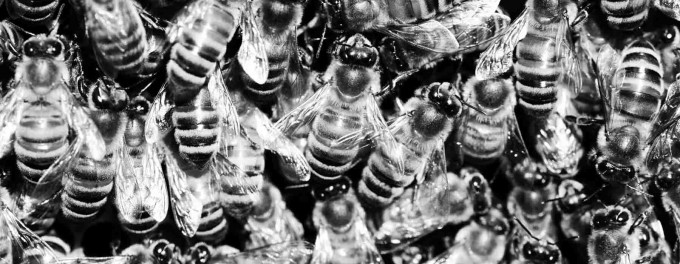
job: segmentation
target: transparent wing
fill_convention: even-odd
[[[88,109],[84,107],[73,105],[69,113],[67,120],[71,117],[70,127],[75,129],[77,137],[82,139],[85,146],[88,150],[94,160],[102,160],[106,153],[106,143],[101,135],[97,126],[90,117]]]
[[[1,228],[5,229],[9,237],[9,240],[11,244],[12,259],[8,263],[36,263],[38,264],[49,263],[57,259],[57,256],[50,246],[23,224],[8,208],[3,206],[1,214],[2,218],[0,224],[4,224]]]
[[[169,205],[168,196],[168,192],[163,172],[161,167],[160,150],[154,145],[146,144],[145,152],[142,158],[142,172],[143,180],[141,181],[141,185],[144,194],[146,194],[143,205],[151,211],[149,213],[156,221],[161,222],[165,219]]]
[[[115,191],[115,197],[114,202],[121,216],[128,222],[133,222],[136,218],[137,212],[138,212],[136,207],[141,203],[141,196],[137,194],[140,185],[139,180],[132,167],[129,163],[131,159],[125,148],[122,148],[114,152],[113,162],[115,162],[117,170],[117,174],[114,179]]]
[[[391,25],[377,28],[376,30],[391,37],[405,42],[416,47],[432,52],[443,53],[451,53],[456,51],[460,47],[455,37],[446,27],[436,20],[429,20],[419,24],[405,24]]]
[[[354,235],[356,238],[362,255],[361,259],[361,263],[370,264],[380,264],[384,263],[384,262],[374,242],[373,238],[371,234],[368,230],[364,221],[361,216],[357,216],[357,218],[354,223]]]
[[[277,154],[287,166],[291,167],[296,173],[300,181],[308,181],[310,177],[310,173],[311,169],[301,150],[289,139],[278,130],[276,129],[267,116],[254,106],[249,106],[247,117],[252,121],[250,121],[254,126],[257,137],[250,137],[253,138],[257,138],[260,142],[256,142],[265,148]]]
[[[326,99],[334,88],[331,84],[331,80],[323,86],[323,87],[301,104],[277,121],[274,126],[286,136],[292,136],[295,131],[310,124],[318,114],[322,107],[326,105]]]
[[[662,130],[671,121],[676,120],[680,112],[678,112],[678,106],[680,103],[680,82],[676,81],[669,86],[666,91],[666,96],[664,102],[655,118],[653,130],[651,132],[652,137],[650,139],[661,132],[657,130]]]
[[[443,15],[436,17],[436,20],[440,22],[453,33],[460,47],[459,48],[461,52],[466,52],[479,46],[483,46],[493,41],[498,34],[500,32],[509,25],[511,21],[510,17],[503,14],[495,13],[495,9],[493,3],[487,3],[490,1],[467,1],[462,3]]]
[[[243,252],[233,255],[224,260],[219,260],[216,262],[228,264],[231,263],[237,264],[244,263],[285,264],[308,263],[314,249],[313,245],[304,241],[289,241]]]
[[[218,152],[211,164],[211,171],[217,178],[221,187],[221,191],[219,200],[224,207],[233,215],[238,217],[247,214],[255,203],[259,191],[260,191],[263,181],[262,175],[259,174],[251,176],[247,174],[236,165],[229,160],[226,156]]]
[[[241,126],[238,114],[236,109],[229,94],[228,89],[219,70],[218,66],[216,70],[209,78],[207,88],[211,96],[212,102],[223,120],[227,130],[225,132],[234,135],[241,135],[247,138],[247,135]]]
[[[510,114],[507,120],[506,127],[507,127],[506,136],[507,137],[504,151],[504,155],[508,160],[514,168],[514,165],[522,162],[529,157],[527,149],[520,130],[519,125],[516,118],[514,114]]]
[[[557,43],[556,48],[557,49],[556,53],[559,60],[562,71],[562,75],[560,77],[560,83],[564,84],[568,87],[575,93],[580,92],[582,87],[582,76],[581,65],[575,52],[575,48],[572,41],[570,39],[569,26],[570,28],[568,17],[564,16],[560,16],[559,27],[555,38]]]
[[[5,95],[0,103],[0,123],[0,146],[0,157],[4,157],[12,151],[13,147],[15,133],[21,117],[21,112],[24,108],[20,105],[23,89],[15,90],[10,91]]]
[[[156,96],[147,114],[147,118],[144,129],[145,133],[145,139],[148,144],[153,144],[162,140],[163,137],[171,130],[172,126],[170,119],[170,112],[173,107],[167,97],[167,92],[165,84]]]
[[[312,257],[311,264],[322,264],[331,263],[334,254],[333,247],[330,240],[329,231],[327,226],[321,226],[318,231],[315,243]]]
[[[488,79],[496,77],[506,72],[511,68],[513,61],[513,52],[518,42],[526,36],[527,25],[534,11],[532,11],[525,9],[521,15],[508,27],[501,32],[498,38],[494,40],[488,48],[481,54],[475,70],[476,76],[481,79]]]
[[[669,162],[680,157],[678,150],[677,142],[680,142],[680,124],[678,121],[680,117],[676,117],[675,119],[668,123],[662,128],[661,128],[654,134],[650,138],[651,140],[648,148],[646,160],[646,165],[653,173],[657,172],[659,163],[664,162]]]
[[[601,48],[598,56],[593,63],[593,68],[597,78],[597,84],[604,110],[605,128],[605,132],[608,134],[611,130],[611,114],[612,108],[611,104],[612,96],[611,97],[612,89],[611,85],[613,76],[621,62],[621,55],[612,47],[608,44],[604,44]]]
[[[168,154],[165,159],[166,169],[166,174],[169,190],[171,205],[175,221],[183,235],[190,237],[194,236],[200,223],[200,219],[203,205],[192,193],[189,188],[186,177],[188,177],[178,165],[176,160],[172,155]]]
[[[259,84],[264,84],[268,77],[269,67],[267,53],[265,47],[265,42],[262,37],[259,28],[260,28],[255,19],[255,15],[253,11],[250,2],[247,7],[243,12],[240,27],[242,31],[242,43],[237,55],[239,63],[243,69],[250,77],[254,81]]]

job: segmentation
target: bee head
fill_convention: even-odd
[[[130,113],[137,116],[142,116],[147,114],[150,109],[150,103],[145,97],[141,96],[137,96],[131,100],[127,106],[126,110]]]
[[[500,108],[504,105],[506,100],[509,95],[512,88],[507,86],[507,82],[502,79],[489,79],[487,80],[482,80],[475,83],[473,87],[476,97],[478,104],[485,109],[489,109],[492,110]]]
[[[22,51],[25,56],[32,58],[44,57],[45,58],[64,58],[65,54],[65,45],[59,38],[51,36],[47,36],[43,34],[39,34],[32,37],[25,41],[22,48]]]
[[[340,196],[337,196],[329,200],[325,201],[321,209],[321,212],[328,224],[332,227],[340,229],[347,226],[352,223],[354,219],[356,211],[355,204],[344,195]]]
[[[630,211],[622,207],[617,206],[613,209],[604,211],[599,211],[594,214],[591,222],[592,228],[598,230],[602,230],[619,229],[627,225],[630,219],[631,215]]]
[[[467,168],[461,172],[464,178],[467,183],[467,189],[469,194],[472,199],[472,203],[475,214],[480,215],[484,215],[488,213],[491,207],[491,202],[488,195],[489,191],[489,187],[487,182],[483,175],[473,168]]]
[[[669,161],[662,161],[659,165],[658,173],[656,175],[655,182],[658,188],[663,192],[674,189],[680,184],[680,160],[673,158]]]
[[[121,89],[117,83],[107,78],[103,78],[94,83],[90,89],[91,91],[88,96],[93,108],[101,110],[110,110],[116,112],[120,111],[128,107],[128,96],[126,92]]]
[[[598,158],[597,162],[595,166],[596,171],[600,177],[606,181],[611,182],[611,181],[618,182],[628,182],[633,179],[637,176],[637,172],[634,166],[630,165],[624,165],[614,162],[608,160],[604,158]]]
[[[341,177],[340,179],[329,184],[321,186],[315,187],[313,190],[313,196],[319,201],[324,201],[346,194],[351,186],[351,180],[346,177]]]
[[[454,117],[458,116],[461,112],[462,108],[462,104],[456,96],[455,91],[452,87],[450,83],[445,82],[445,83],[431,83],[427,89],[429,91],[427,95],[428,100],[434,104],[437,108],[445,114],[450,117]]]
[[[551,245],[533,240],[535,241],[528,241],[522,245],[522,254],[524,258],[531,261],[535,263],[547,263],[554,264],[559,262],[560,258],[560,251],[555,245]]]
[[[516,185],[531,189],[543,189],[551,183],[551,177],[547,174],[547,169],[544,164],[536,162],[530,159],[525,159],[523,162],[516,165],[513,171],[513,179]]]
[[[558,205],[559,209],[564,213],[572,213],[579,209],[582,205],[587,197],[584,193],[579,190],[573,190],[568,192],[569,194],[559,200]]]
[[[199,242],[188,250],[187,259],[185,259],[184,263],[191,264],[206,264],[210,261],[212,256],[211,251],[211,247],[203,242]]]
[[[370,41],[360,34],[356,34],[350,37],[343,37],[336,41],[334,51],[334,57],[344,64],[363,66],[371,68],[376,66],[379,54],[377,49],[370,43]]]
[[[172,264],[179,263],[178,258],[181,254],[178,247],[168,241],[164,239],[156,241],[152,243],[150,248],[154,257],[158,260],[159,264]]]

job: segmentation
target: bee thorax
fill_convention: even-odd
[[[354,217],[355,211],[356,209],[354,204],[350,201],[339,196],[333,199],[326,201],[323,206],[321,211],[328,224],[334,227],[342,227],[350,224]]]
[[[432,107],[428,107],[427,105],[422,105],[421,107],[417,108],[414,114],[413,120],[414,124],[414,128],[421,134],[426,137],[434,137],[440,134],[445,133],[451,130],[451,126],[450,121],[447,116],[444,115],[436,109]]]
[[[337,68],[335,73],[337,86],[342,93],[347,96],[357,96],[361,94],[368,87],[375,82],[373,76],[368,68],[363,67],[343,66]]]

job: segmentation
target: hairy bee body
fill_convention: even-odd
[[[436,15],[448,11],[453,8],[454,4],[458,1],[452,0],[396,0],[392,1],[386,1],[388,5],[388,10],[391,17],[403,23],[411,23],[431,19]]]
[[[296,1],[280,0],[269,0],[262,1],[259,19],[259,24],[269,65],[269,69],[267,79],[263,84],[258,84],[250,78],[246,71],[241,70],[239,74],[244,84],[244,95],[260,107],[270,108],[276,101],[276,94],[282,87],[287,77],[290,70],[290,64],[291,50],[284,47],[291,46],[294,37],[296,26],[300,24],[303,12],[304,5]],[[293,52],[297,51],[297,47],[294,47]]]
[[[647,0],[602,0],[600,3],[600,9],[606,16],[607,24],[614,29],[629,31],[633,30],[641,26],[646,20],[653,1]]]
[[[544,202],[555,197],[557,192],[555,184],[552,183],[546,167],[541,163],[534,162],[527,159],[524,163],[516,165],[513,171],[513,181],[515,186],[510,193],[508,198],[507,207],[511,215],[515,215],[528,229],[533,234],[539,237],[549,237],[555,240],[557,233],[556,227],[553,218],[553,206]]]
[[[116,175],[115,167],[112,161],[113,153],[108,152],[102,161],[97,161],[90,158],[87,154],[83,154],[78,157],[73,166],[70,172],[70,177],[64,177],[64,191],[61,196],[62,200],[61,208],[62,213],[65,217],[74,221],[85,221],[94,218],[107,201],[107,198],[113,187],[113,180]]]
[[[110,78],[115,78],[120,74],[127,76],[135,76],[143,66],[148,46],[146,32],[136,8],[134,7],[130,1],[112,0],[113,1],[94,1],[90,3],[87,22],[89,38],[95,48],[95,52],[101,68]]]
[[[178,104],[175,107],[172,114],[172,122],[174,126],[174,138],[179,146],[178,150],[181,157],[199,167],[203,167],[214,155],[219,150],[220,128],[220,117],[211,100],[211,96],[206,86],[198,91],[197,95],[186,103]]]
[[[552,110],[557,99],[558,83],[562,74],[561,59],[557,51],[556,46],[561,45],[555,37],[560,27],[559,19],[543,17],[537,12],[535,16],[530,18],[527,34],[516,46],[516,53],[517,61],[514,65],[514,74],[517,79],[516,86],[519,99],[519,105],[530,115],[539,118],[546,118]]]
[[[406,109],[414,109],[413,118],[400,127],[396,128],[394,135],[398,142],[402,144],[404,155],[404,171],[403,175],[396,173],[393,167],[395,163],[393,157],[394,153],[388,153],[390,149],[384,148],[384,144],[380,144],[377,149],[369,156],[368,165],[362,170],[362,179],[359,183],[358,196],[365,205],[381,207],[386,206],[395,198],[403,192],[404,187],[410,184],[423,167],[432,151],[441,143],[440,139],[446,138],[452,129],[452,123],[449,117],[438,109],[434,104],[419,98],[412,98],[406,104]]]
[[[227,44],[232,38],[240,20],[241,10],[231,4],[223,4],[218,1],[206,0],[199,0],[185,7],[176,20],[179,26],[176,30],[176,36],[170,35],[173,44],[170,50],[170,60],[167,64],[168,81],[176,103],[184,102],[192,99],[207,82],[208,76],[215,68],[226,52]]]
[[[504,151],[507,139],[507,130],[509,129],[506,121],[512,115],[514,115],[514,108],[516,103],[514,87],[510,81],[502,79],[496,79],[480,81],[475,76],[467,82],[463,88],[463,96],[469,99],[472,103],[484,111],[487,115],[474,111],[470,111],[468,121],[464,128],[465,130],[465,136],[462,141],[462,147],[465,155],[474,159],[483,160],[487,160],[500,157]]]
[[[6,0],[6,6],[10,17],[19,21],[23,24],[34,25],[38,24],[43,25],[50,23],[57,13],[61,1],[57,0],[43,0],[39,1],[25,0]]]
[[[639,229],[633,226],[636,217],[626,208],[620,206],[616,206],[608,209],[600,209],[595,212],[591,221],[592,230],[588,240],[587,249],[591,262],[596,264],[613,263],[627,259],[635,262],[641,258],[641,250],[639,238],[641,234]]]

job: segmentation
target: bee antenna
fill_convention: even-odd
[[[618,206],[622,204],[626,199],[627,198],[631,196],[631,193],[628,193],[626,194],[618,200],[616,204],[614,204],[614,206]]]
[[[56,36],[56,34],[60,26],[60,19],[64,9],[64,4],[61,4],[59,8],[59,10],[55,17],[55,19],[51,29],[50,30],[49,36]]]
[[[600,188],[584,199],[584,203],[588,201],[601,191],[609,185],[609,183],[605,183],[604,185],[600,187]],[[599,202],[599,199],[598,200]]]
[[[563,198],[565,197],[554,197],[556,198],[552,198],[541,202],[542,205],[543,203],[543,205],[547,203],[552,202],[558,201]]]
[[[467,102],[459,95],[455,95],[456,98],[464,105],[484,115],[488,115],[488,114],[479,108],[472,105]]]
[[[317,59],[320,57],[321,49],[323,45],[323,41],[324,42],[328,26],[324,26],[324,28],[322,32],[321,38],[318,45],[317,51],[315,55],[315,59]],[[324,0],[322,1],[325,3],[328,3]]]
[[[299,184],[295,185],[287,186],[283,189],[287,190],[293,190],[306,188],[310,186],[310,184],[308,183],[302,183],[304,184]]]
[[[537,241],[539,241],[541,240],[531,233],[531,231],[515,216],[513,216],[514,220],[526,231],[528,235]]]
[[[648,212],[652,207],[650,207],[647,209],[638,216],[631,226],[632,227],[628,230],[628,234],[631,235],[635,228],[636,228],[640,226],[646,220]]]
[[[580,238],[580,236],[578,235],[576,235],[571,237],[565,238],[568,240],[576,240]]]

